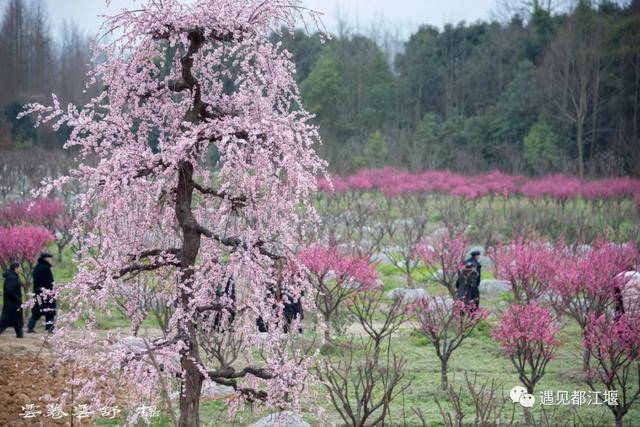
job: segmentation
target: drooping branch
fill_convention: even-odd
[[[164,348],[166,348],[175,344],[179,341],[185,338],[179,334],[169,340],[166,340],[162,338],[156,339],[152,341],[152,345],[149,345],[145,340],[146,350],[135,350],[131,349],[127,352],[128,356],[127,359],[123,361],[123,366],[127,363],[136,360],[140,360],[144,357]]]

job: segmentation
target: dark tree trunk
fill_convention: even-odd
[[[623,427],[623,418],[624,414],[620,412],[616,412],[614,413],[615,417],[615,426],[618,427]]]
[[[442,359],[441,360],[441,385],[440,385],[442,390],[446,390],[448,386],[448,359],[444,358]]]
[[[187,162],[181,162],[179,166],[178,182],[176,190],[176,198],[175,213],[181,228],[183,245],[180,254],[180,280],[185,287],[192,287],[191,281],[193,274],[193,269],[200,246],[200,231],[191,209],[192,196],[194,187],[193,178],[193,165]],[[203,376],[196,364],[199,360],[197,339],[195,326],[191,320],[181,320],[178,331],[185,336],[188,347],[181,352],[181,364],[183,376],[180,398],[180,417],[178,425],[182,427],[199,427],[199,406]],[[189,294],[181,288],[179,302],[185,312],[189,312]]]

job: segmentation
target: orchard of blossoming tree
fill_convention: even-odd
[[[0,264],[4,271],[0,360],[0,425],[105,424],[188,426],[215,425],[481,426],[640,425],[640,180],[624,176],[580,178],[565,174],[511,175],[499,171],[466,174],[445,170],[408,171],[384,166],[341,176],[320,156],[323,121],[308,112],[297,85],[298,59],[281,42],[304,28],[331,40],[319,15],[295,0],[143,0],[106,18],[94,42],[87,76],[89,100],[82,105],[66,104],[57,96],[27,104],[17,117],[62,137],[68,158],[53,160],[48,172],[22,167],[0,180]],[[42,286],[42,268],[51,274],[53,283]],[[333,75],[327,70],[325,86],[329,97]],[[25,320],[30,334],[20,337]]]

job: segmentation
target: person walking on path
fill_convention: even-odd
[[[28,333],[35,332],[34,328],[36,323],[43,314],[46,320],[45,327],[48,332],[53,332],[54,324],[54,320],[56,312],[56,302],[54,298],[49,295],[43,295],[43,290],[52,291],[54,280],[51,270],[53,259],[53,255],[47,252],[43,252],[39,258],[36,266],[33,271],[33,292],[36,299],[36,302],[32,309],[32,314],[28,324]]]
[[[12,263],[7,271],[3,272],[4,283],[3,292],[3,303],[2,314],[0,318],[0,335],[7,328],[13,326],[17,338],[23,338],[23,327],[22,294],[19,276],[22,272],[22,266],[18,263]]]

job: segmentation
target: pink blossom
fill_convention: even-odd
[[[375,289],[378,285],[378,275],[375,269],[375,265],[372,264],[369,256],[351,256],[343,254],[334,246],[328,246],[316,245],[304,250],[300,252],[299,258],[303,265],[316,276],[323,279],[334,278],[341,283],[341,286],[357,286],[358,289],[362,290]]]
[[[29,224],[36,225],[41,225],[53,231],[57,228],[65,215],[65,205],[64,201],[56,199],[40,198],[38,199],[10,203],[4,206],[0,210],[0,224],[9,225]]]
[[[614,318],[604,315],[591,317],[583,340],[583,344],[590,357],[597,361],[587,370],[587,382],[592,389],[603,388],[608,391],[615,390],[618,394],[617,405],[607,405],[612,412],[616,420],[616,425],[622,425],[622,419],[640,395],[637,382],[637,365],[640,358],[640,319],[637,315],[623,314]],[[596,381],[602,382],[602,386],[597,385]]]
[[[557,337],[559,330],[558,324],[549,310],[532,302],[524,305],[514,304],[510,306],[500,320],[499,324],[492,332],[492,337],[498,341],[509,354],[515,354],[526,348],[536,348],[545,357],[552,358],[555,351],[560,343]]]
[[[535,385],[544,375],[548,362],[553,359],[560,342],[558,338],[559,326],[549,310],[531,302],[523,305],[519,304],[512,304],[502,316],[497,327],[492,330],[491,334],[500,344],[507,353],[512,363],[517,370],[521,381],[529,393],[533,393]]]
[[[489,255],[494,263],[496,278],[508,281],[512,288],[516,301],[523,303],[535,300],[545,293],[557,269],[557,252],[554,247],[543,242],[528,241],[524,238],[519,238],[507,244],[499,245],[490,251]]]
[[[585,335],[583,342],[586,348],[598,359],[606,359],[610,363],[615,360],[622,358],[629,362],[632,362],[640,359],[640,319],[637,315],[623,314],[615,318],[611,318],[604,315],[598,317],[592,316]]]
[[[14,227],[0,227],[0,265],[6,266],[12,262],[29,263],[33,263],[48,243],[52,243],[55,239],[51,232],[41,227],[27,226],[16,226]]]
[[[640,252],[633,242],[618,244],[600,239],[594,242],[592,246],[573,248],[564,247],[556,252],[557,256],[555,262],[557,267],[550,281],[551,289],[559,298],[556,305],[559,309],[573,317],[584,329],[592,315],[599,316],[609,308],[618,304],[622,298],[625,282],[625,276],[621,273],[631,270],[640,263]]]
[[[426,171],[414,174],[388,167],[378,169],[366,169],[358,171],[354,175],[332,178],[337,181],[336,192],[341,193],[349,191],[379,191],[387,197],[401,197],[418,193],[431,193],[458,196],[468,199],[474,199],[486,196],[501,196],[507,198],[513,195],[520,194],[533,199],[547,198],[564,202],[570,199],[582,197],[592,200],[603,200],[619,198],[631,198],[640,193],[640,180],[628,178],[608,178],[590,181],[583,181],[577,178],[562,174],[547,175],[537,179],[529,179],[516,175],[507,175],[497,171],[475,176],[468,176],[454,173],[450,171]],[[320,187],[326,192],[326,184],[321,180]]]
[[[38,124],[50,123],[55,131],[64,125],[73,129],[64,147],[75,149],[78,167],[66,177],[47,184],[42,195],[69,183],[80,183],[82,188],[74,201],[73,236],[78,246],[78,271],[73,280],[58,287],[69,310],[61,312],[53,342],[61,354],[58,360],[73,358],[79,369],[94,375],[74,390],[74,399],[89,398],[98,405],[113,398],[114,390],[129,389],[129,423],[136,424],[135,405],[160,403],[164,394],[178,390],[180,425],[199,425],[200,386],[205,379],[233,385],[235,393],[229,405],[232,411],[248,400],[267,408],[298,410],[309,386],[312,357],[292,346],[279,324],[282,302],[274,299],[270,290],[280,282],[301,299],[304,308],[311,308],[313,290],[303,268],[286,268],[299,263],[293,251],[317,219],[311,201],[326,166],[313,149],[321,141],[311,115],[302,108],[290,53],[269,37],[275,32],[294,31],[306,17],[317,23],[317,14],[302,8],[293,0],[143,0],[107,19],[95,41],[89,84],[96,96],[82,106],[62,105],[54,94],[51,105],[30,104],[24,114],[33,114]],[[149,350],[123,351],[105,343],[106,339],[95,333],[97,311],[124,301],[134,332],[159,294],[168,325],[163,337],[148,343],[157,362],[166,369],[156,370]],[[214,319],[231,304],[236,313],[233,326],[221,334]],[[219,168],[213,178],[206,157],[212,148],[220,154]],[[231,278],[236,286],[235,299],[218,295]],[[258,316],[271,325],[265,337],[258,336],[256,326]],[[82,334],[68,333],[80,323]],[[157,146],[151,149],[150,136],[157,137]],[[137,301],[125,301],[132,294]]]

